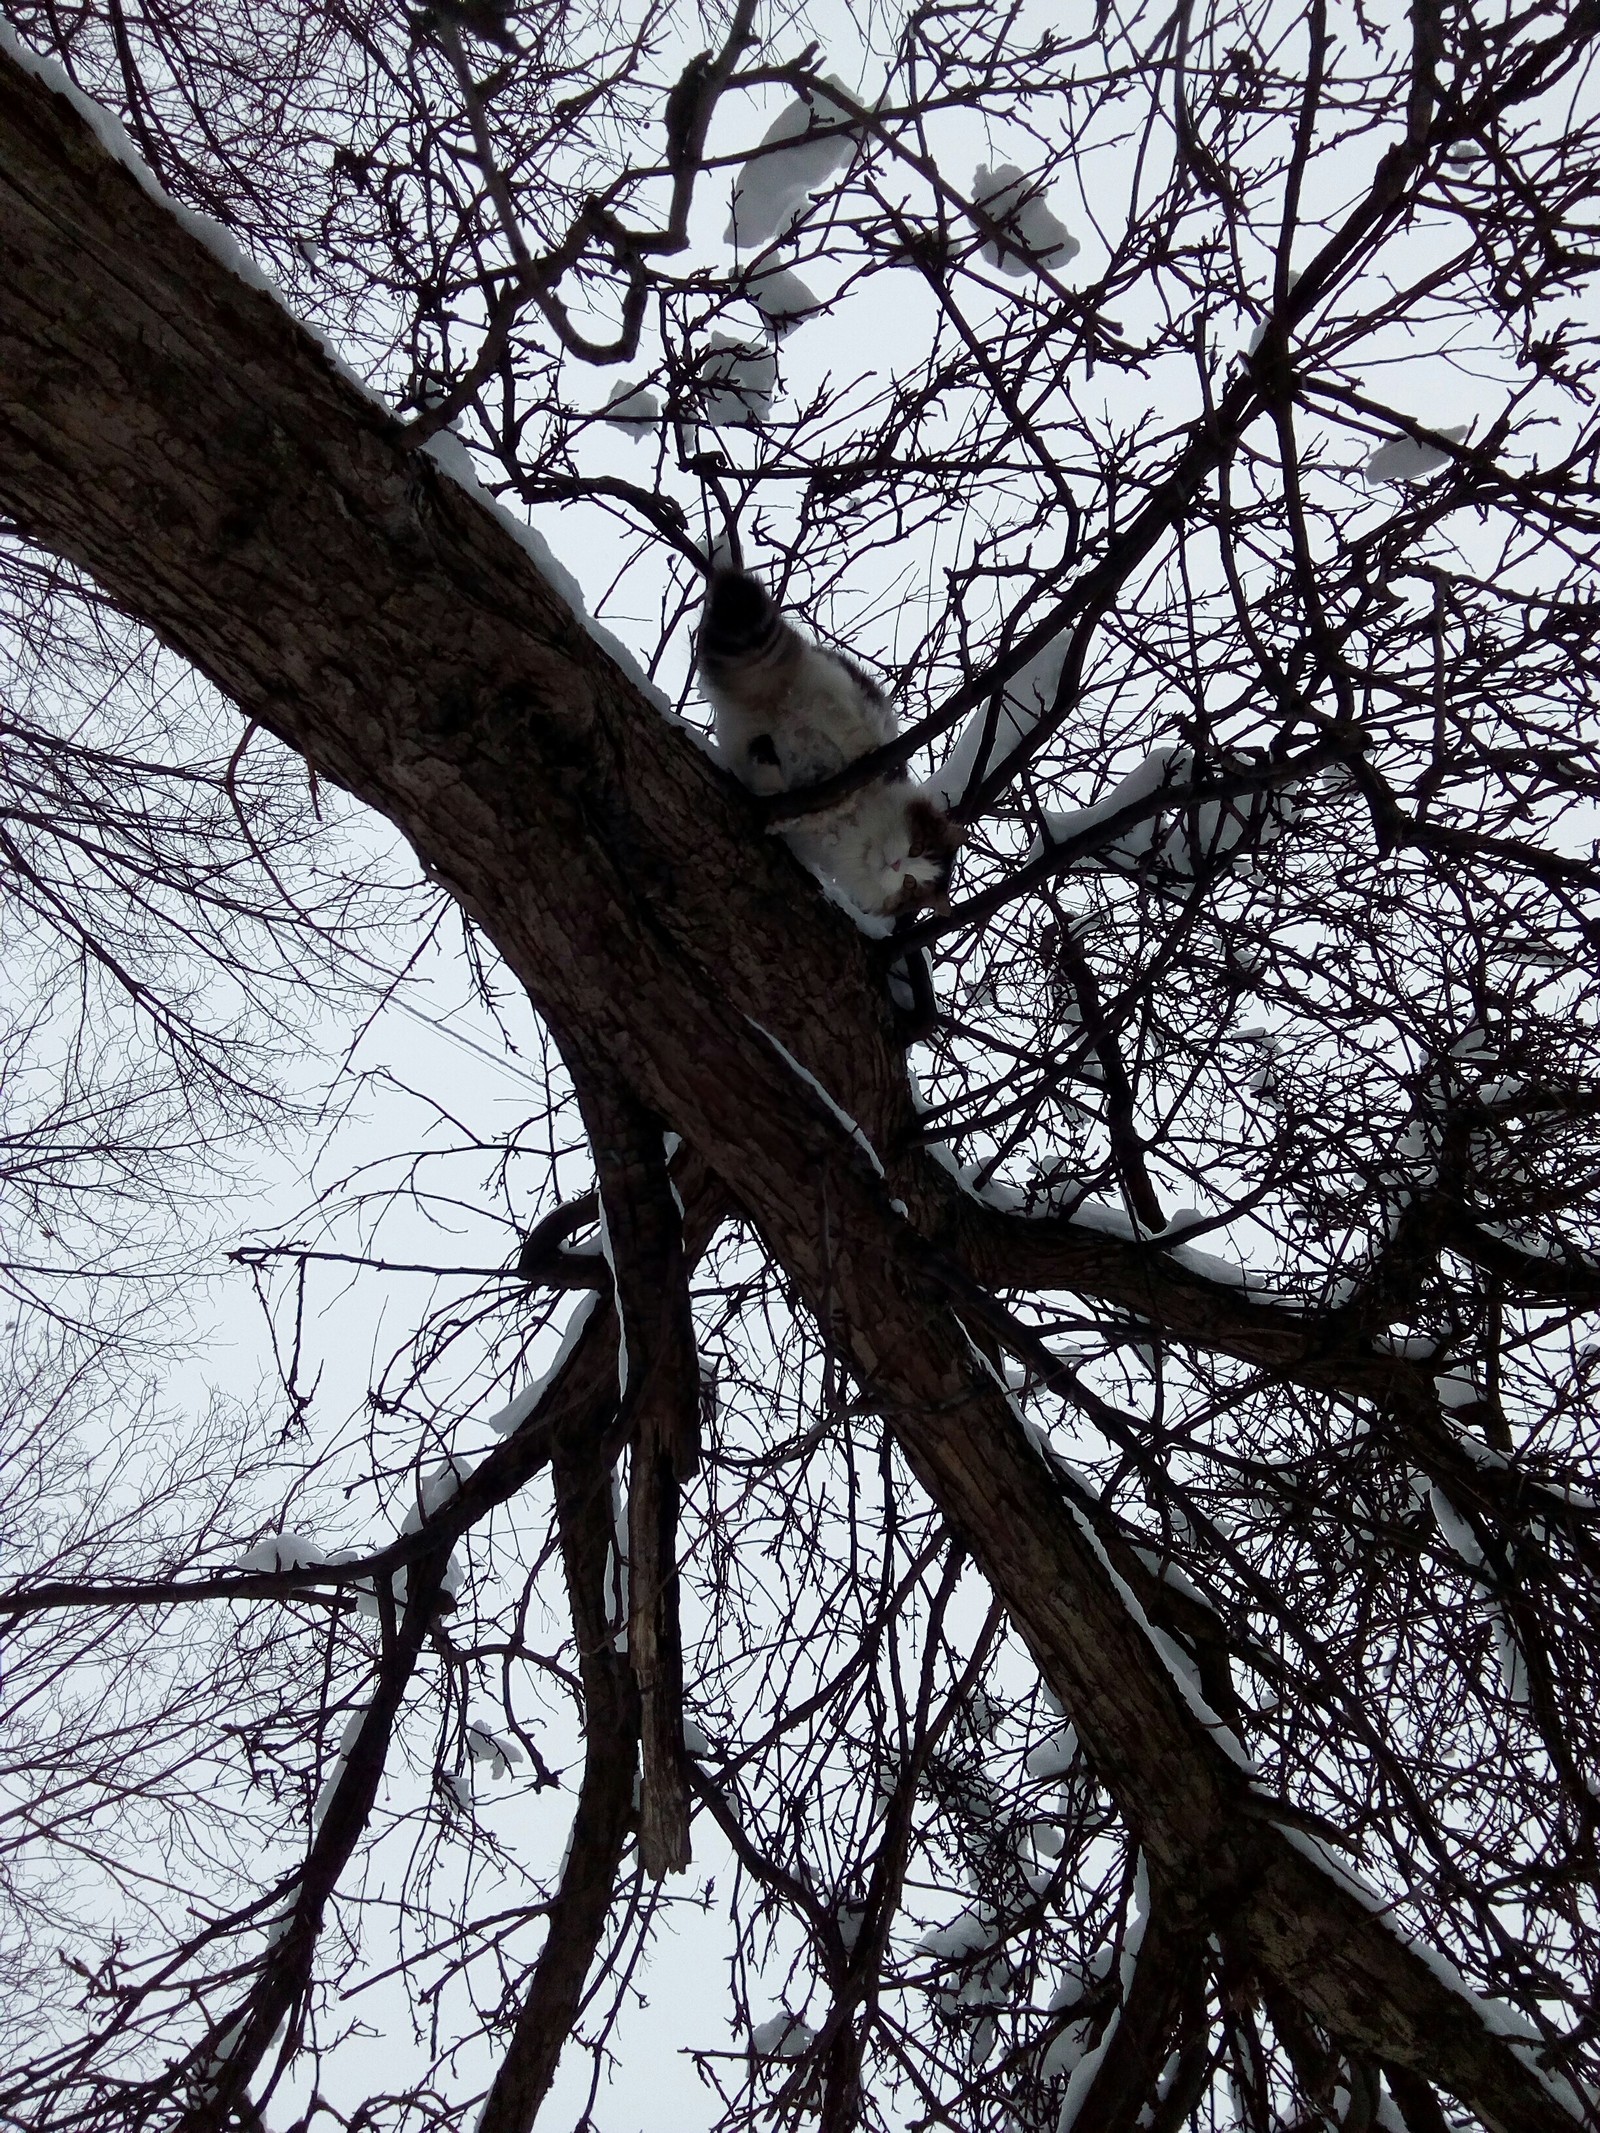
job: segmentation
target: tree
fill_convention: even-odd
[[[669,1940],[691,1845],[726,1862],[738,2051],[700,2060],[731,2121],[1049,2126],[1557,2127],[1592,2116],[1596,1824],[1592,1584],[1593,1022],[1593,336],[1581,314],[1598,129],[1587,75],[1600,11],[1221,9],[1071,25],[972,7],[830,23],[830,55],[740,3],[698,55],[686,21],[441,5],[414,15],[15,12],[23,36],[121,114],[142,160],[18,46],[0,57],[0,488],[23,578],[141,625],[239,710],[268,795],[239,803],[233,764],[178,766],[242,828],[228,923],[322,944],[318,998],[389,981],[359,929],[425,927],[382,884],[323,913],[273,871],[280,834],[334,882],[363,870],[288,797],[294,762],[390,822],[461,911],[485,1008],[538,1014],[538,1115],[507,1139],[441,1113],[452,1182],[492,1170],[528,1233],[500,1268],[451,1266],[352,1436],[307,1395],[327,1253],[378,1289],[424,1154],[323,1206],[326,1228],[240,1248],[287,1314],[283,1427],[259,1440],[223,1415],[195,1453],[196,1480],[13,1532],[6,1654],[21,1781],[13,1902],[79,1972],[80,2008],[42,2007],[0,2100],[25,2125],[429,2125],[529,2126],[575,2025],[599,2079],[645,1949]],[[695,743],[687,636],[716,544],[761,567],[802,617],[896,669],[908,727],[890,754],[927,768],[967,828],[953,908],[876,930],[833,908],[770,830],[839,786],[760,808]],[[47,906],[95,966],[138,873],[88,896],[71,841],[120,850],[114,770],[155,789],[158,758],[82,760],[54,679],[28,745],[73,773],[12,816],[68,853]],[[602,541],[633,655],[586,623],[560,566],[476,481]],[[351,2073],[349,1996],[398,1975],[414,2019],[416,2066]],[[144,839],[161,911],[218,907],[200,852],[221,816]],[[566,1848],[543,1859],[485,1794],[514,1775],[573,1798]],[[228,1030],[191,1015],[167,1046],[160,1097],[215,1084]],[[104,1136],[133,1186],[164,1191],[150,1125],[136,1110]],[[42,1499],[105,1464],[18,1427]],[[27,1750],[41,1700],[71,1677],[79,1729]],[[106,965],[139,1013],[152,998],[139,941]],[[63,1178],[107,1159],[40,1123]],[[77,1912],[47,1877],[96,1842]],[[362,364],[372,390],[332,362],[296,305]],[[372,1512],[399,1481],[412,1508],[385,1542]],[[44,610],[16,623],[41,674]],[[93,1892],[139,1887],[132,1923]],[[907,1008],[926,957],[934,1015]]]

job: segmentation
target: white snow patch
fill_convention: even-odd
[[[312,1538],[295,1534],[283,1533],[265,1537],[240,1555],[230,1567],[239,1572],[280,1572],[324,1566],[337,1559]]]
[[[1421,1953],[1421,1943],[1409,1943],[1394,1926],[1390,1916],[1392,1903],[1351,1869],[1330,1846],[1310,1832],[1285,1819],[1275,1825],[1288,1843],[1319,1867],[1374,1915],[1384,1921],[1402,1944],[1412,1945]],[[1458,1989],[1466,1990],[1458,1972],[1451,1967]]]
[[[1455,1422],[1453,1416],[1447,1412],[1444,1419],[1460,1449],[1478,1466],[1494,1471],[1505,1471],[1511,1467],[1512,1461],[1508,1455],[1489,1445],[1463,1425]]]
[[[946,808],[959,805],[970,783],[980,782],[994,764],[1004,759],[1053,706],[1068,645],[1065,634],[1044,647],[1005,686],[992,740],[979,759],[988,707],[975,712],[966,723],[928,791]]]
[[[466,1732],[466,1748],[472,1762],[486,1765],[491,1778],[510,1777],[515,1766],[525,1760],[523,1748],[514,1739],[498,1733],[483,1723],[475,1721],[469,1723]]]
[[[780,2010],[756,2027],[751,2033],[750,2048],[754,2057],[771,2060],[791,2060],[802,2056],[815,2040],[815,2033],[799,2018]]]
[[[1027,1209],[1027,1195],[1003,1181],[991,1178],[981,1185],[977,1182],[981,1172],[981,1165],[962,1165],[945,1143],[925,1143],[924,1152],[952,1177],[969,1196],[981,1204],[1007,1211],[1021,1212]]]
[[[789,268],[774,264],[752,278],[748,285],[748,295],[776,339],[782,340],[823,308],[822,302],[799,275]]]
[[[660,425],[662,404],[657,394],[649,388],[623,381],[614,390],[601,413],[601,419],[637,439]]]
[[[1071,1724],[1064,1724],[1056,1729],[1030,1751],[1025,1761],[1025,1770],[1030,1779],[1047,1780],[1065,1776],[1071,1769],[1078,1755],[1078,1741],[1075,1729]]]
[[[533,562],[546,581],[571,610],[577,622],[655,708],[675,717],[667,697],[647,676],[634,654],[612,632],[589,615],[581,588],[574,576],[559,562],[541,533],[500,504],[479,481],[471,452],[465,441],[452,430],[438,431],[421,448],[453,483],[500,523]]]
[[[1103,799],[1087,807],[1067,812],[1046,811],[1041,815],[1045,841],[1035,847],[1030,857],[1049,846],[1083,839],[1125,809],[1147,800],[1176,783],[1187,769],[1188,752],[1180,747],[1168,746],[1152,750],[1141,763],[1123,777]],[[1137,854],[1149,851],[1157,817],[1154,811],[1123,834],[1109,850]]]
[[[1492,1620],[1496,1658],[1503,1692],[1509,1702],[1524,1706],[1529,1702],[1529,1681],[1525,1657],[1510,1621],[1503,1608],[1496,1608]]]
[[[821,88],[791,101],[763,135],[759,152],[742,164],[735,182],[725,241],[746,248],[767,242],[786,229],[798,210],[853,158],[856,137],[848,130],[849,112]],[[825,83],[847,97],[851,94],[837,76],[828,76]],[[818,134],[820,126],[839,129]]]
[[[1478,1403],[1481,1397],[1479,1390],[1471,1379],[1459,1373],[1446,1373],[1435,1376],[1434,1382],[1441,1404],[1447,1409],[1454,1409]]]
[[[448,1455],[424,1473],[417,1482],[414,1500],[407,1512],[400,1529],[403,1535],[419,1531],[424,1521],[451,1500],[474,1469],[475,1462],[461,1455]]]
[[[1192,751],[1176,745],[1154,749],[1103,798],[1089,807],[1067,812],[1046,811],[1042,816],[1043,834],[1028,855],[1030,861],[1068,842],[1076,848],[1071,864],[1089,871],[1129,873],[1156,862],[1164,872],[1182,880],[1193,879],[1201,870],[1274,841],[1296,814],[1298,806],[1291,791],[1269,788],[1171,808],[1151,804],[1171,790],[1174,798],[1193,780],[1195,765]],[[1132,808],[1144,810],[1118,833],[1099,835],[1122,811]]]
[[[616,1275],[616,1268],[603,1196],[599,1200],[599,1237],[601,1253],[610,1274],[618,1330],[617,1366],[619,1398],[626,1399],[629,1382],[629,1354],[627,1325]]]
[[[1039,181],[1029,179],[1017,165],[1003,164],[993,169],[981,165],[973,174],[973,202],[1013,241],[1002,245],[991,238],[984,243],[981,254],[986,262],[1012,278],[1064,266],[1082,249],[1049,207]]]
[[[604,1577],[611,1613],[609,1627],[613,1648],[620,1653],[627,1653],[630,1609],[630,1573],[627,1523],[617,1468],[613,1466],[610,1476],[610,1492],[612,1528]],[[634,1804],[638,1804],[638,1779],[636,1775]]]
[[[1432,1510],[1441,1533],[1460,1560],[1473,1570],[1482,1570],[1485,1560],[1481,1548],[1469,1524],[1456,1510],[1442,1489],[1435,1485],[1429,1491]]]
[[[328,1807],[331,1803],[367,1714],[365,1710],[358,1710],[348,1718],[342,1732],[338,1749],[328,1765],[326,1776],[313,1805],[311,1819],[313,1830],[319,1829]]]
[[[1229,1760],[1253,1779],[1259,1775],[1257,1767],[1232,1730],[1209,1705],[1198,1686],[1192,1660],[1174,1641],[1151,1623],[1132,1589],[1116,1569],[1087,1518],[1070,1498],[1065,1498],[1067,1513],[1074,1519],[1087,1545],[1095,1554],[1120,1597],[1131,1621],[1143,1632],[1194,1717]]]
[[[1155,1549],[1136,1544],[1133,1551],[1161,1581],[1180,1593],[1193,1604],[1213,1614],[1217,1612],[1214,1602],[1199,1589],[1178,1565]],[[1185,1519],[1180,1521],[1192,1538],[1192,1530]]]
[[[915,1951],[948,1961],[957,1961],[990,1948],[998,1937],[998,1929],[993,1914],[986,1909],[970,1909],[961,1913],[948,1925],[927,1930],[915,1944]]]
[[[1436,445],[1401,436],[1391,440],[1374,451],[1360,469],[1369,483],[1389,483],[1423,479],[1451,463],[1451,454]],[[1466,437],[1470,425],[1459,425],[1439,430],[1437,434],[1453,443],[1459,443]]]
[[[1254,355],[1260,347],[1268,330],[1269,318],[1264,316],[1253,330],[1248,342],[1247,351],[1250,355]],[[1286,287],[1291,293],[1301,277],[1300,270],[1291,269],[1286,278]]]
[[[1070,1225],[1129,1241],[1140,1241],[1147,1235],[1134,1220],[1123,1211],[1099,1202],[1084,1201],[1067,1218]]]
[[[1373,1336],[1373,1346],[1376,1351],[1411,1361],[1431,1361],[1436,1357],[1440,1343],[1435,1337],[1423,1335],[1404,1335],[1389,1333],[1378,1333]]]
[[[1478,1092],[1479,1101],[1488,1104],[1500,1104],[1512,1101],[1526,1093],[1529,1085],[1525,1080],[1517,1077],[1503,1077],[1485,1084]]]
[[[1483,1222],[1479,1226],[1489,1235],[1510,1246],[1530,1260],[1565,1260],[1571,1256],[1552,1241],[1540,1237],[1521,1226]]]
[[[766,345],[748,343],[717,331],[711,335],[709,351],[699,360],[700,404],[703,419],[713,427],[751,427],[767,418],[777,385],[778,369],[776,354]]]

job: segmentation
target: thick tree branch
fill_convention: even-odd
[[[680,1214],[667,1169],[661,1126],[600,1063],[590,1062],[575,1078],[594,1153],[620,1317],[624,1408],[631,1424],[628,1512],[628,1658],[639,1691],[642,1759],[639,1844],[646,1871],[657,1879],[689,1864],[689,1801],[683,1733],[683,1673],[678,1607],[677,1532],[680,1485],[698,1465],[699,1378]]]
[[[575,1429],[559,1432],[554,1453],[557,1517],[584,1699],[584,1767],[569,1848],[557,1894],[548,1909],[546,1937],[509,2045],[478,2120],[479,2133],[528,2133],[580,2010],[585,1985],[609,1913],[633,1816],[633,1787],[639,1731],[639,1698],[627,1657],[617,1649],[620,1624],[610,1616],[610,1572],[617,1542],[611,1495],[611,1465],[598,1434]]]
[[[592,1225],[598,1219],[599,1195],[591,1191],[563,1204],[544,1217],[525,1235],[515,1269],[521,1279],[538,1286],[608,1288],[610,1272],[598,1255],[573,1252],[567,1248],[570,1237],[579,1230]]]
[[[1157,1881],[1151,1886],[1148,1911],[1129,1983],[1098,2053],[1098,2063],[1080,2100],[1074,2126],[1090,2133],[1129,2133],[1141,2123],[1141,2113],[1155,2102],[1157,2084],[1168,2059],[1174,2032],[1186,2007],[1202,1997],[1206,1953],[1204,1928],[1177,1894]]]

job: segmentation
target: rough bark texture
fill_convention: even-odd
[[[1154,2098],[1186,2000],[1192,2002],[1202,1974],[1204,1942],[1178,1904],[1158,1885],[1151,1893],[1151,1906],[1131,1979],[1073,2123],[1073,2133],[1134,2133],[1145,2105]]]
[[[631,1422],[627,1528],[628,1566],[627,1654],[639,1694],[641,1746],[640,1847],[644,1868],[654,1878],[685,1869],[690,1861],[689,1798],[683,1737],[683,1681],[676,1548],[680,1480],[692,1472],[698,1454],[699,1378],[680,1212],[668,1174],[661,1125],[604,1071],[590,1064],[578,1076],[579,1091],[596,1161],[623,1338],[624,1409]]]
[[[967,1271],[981,1279],[1028,1256],[1019,1228],[982,1215],[912,1146],[914,1123],[870,946],[816,896],[787,854],[758,833],[749,803],[593,643],[504,528],[421,457],[270,299],[235,278],[105,154],[64,102],[0,58],[0,233],[8,279],[0,316],[0,500],[33,538],[81,565],[315,767],[388,816],[480,922],[572,1058],[601,1057],[638,1102],[682,1133],[740,1203],[891,1423],[918,1474],[993,1581],[1159,1873],[1196,1918],[1232,1917],[1258,1960],[1347,2047],[1428,2076],[1498,2127],[1555,2129],[1571,2122],[1540,2077],[1352,1892],[1295,1848],[1166,1667],[1128,1590],[1032,1445],[958,1319],[939,1266],[979,1240]],[[1173,1331],[1300,1375],[1319,1367],[1295,1322],[1097,1236],[1070,1247],[1057,1231],[1053,1278],[1137,1306]],[[764,1032],[812,1071],[883,1154],[885,1178]],[[506,2075],[486,2126],[521,2126],[537,2083]],[[1387,1363],[1359,1390],[1380,1399],[1404,1374]]]
[[[478,2121],[478,2133],[526,2133],[544,2097],[582,2004],[585,1982],[603,1933],[633,1816],[633,1786],[639,1730],[639,1697],[626,1656],[619,1652],[607,1613],[610,1557],[614,1542],[610,1469],[598,1434],[572,1431],[558,1435],[553,1462],[560,1541],[584,1695],[584,1766],[565,1867],[549,1911],[546,1938],[506,2051]]]

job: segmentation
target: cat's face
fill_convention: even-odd
[[[883,913],[898,916],[921,909],[942,910],[949,908],[948,889],[954,861],[962,839],[961,827],[930,801],[915,797],[906,800],[903,811],[904,839],[897,838],[882,870]]]

